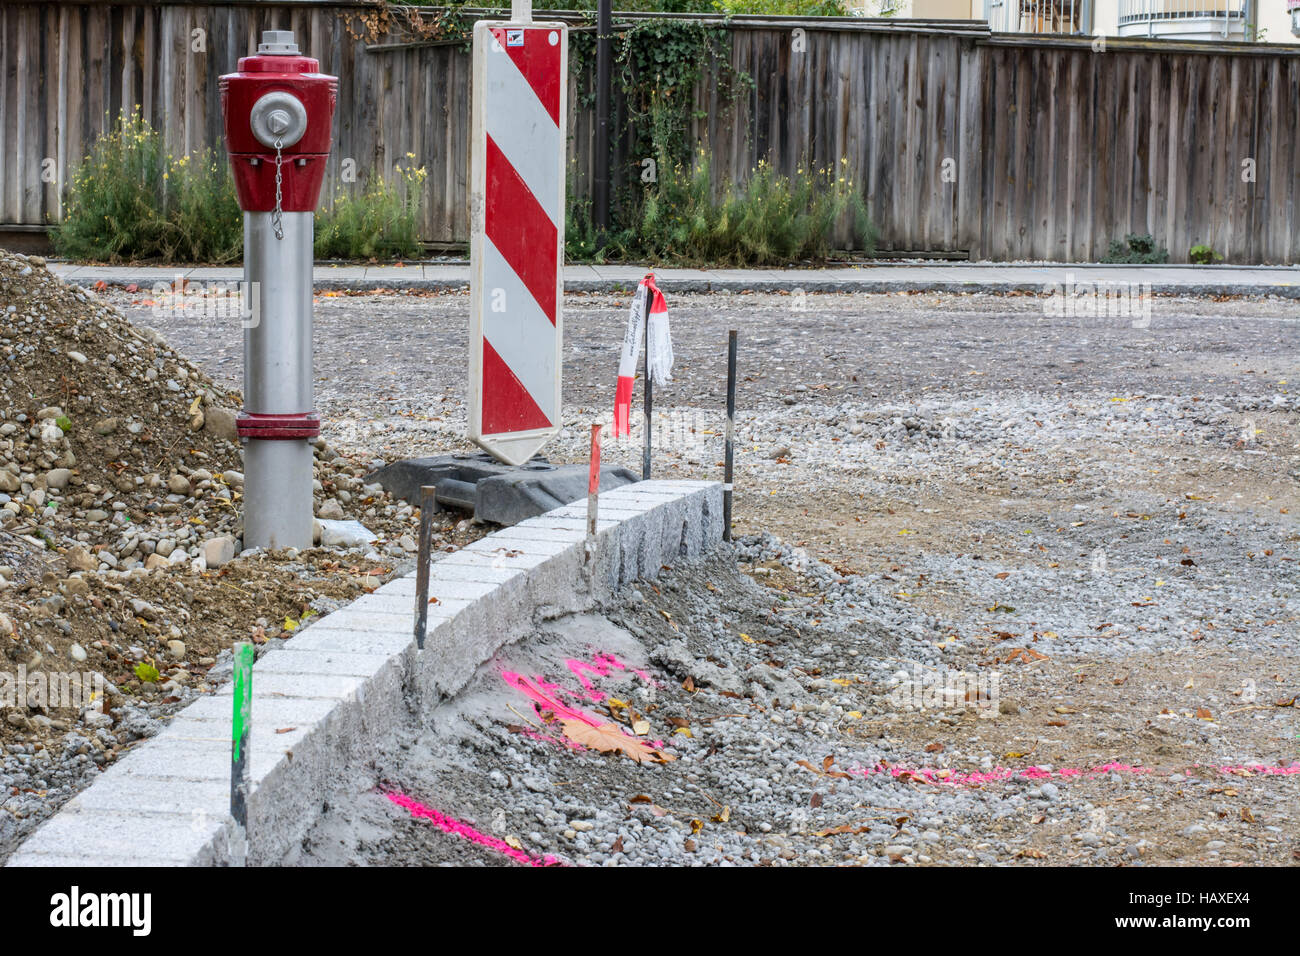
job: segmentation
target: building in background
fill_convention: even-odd
[[[994,32],[1120,36],[1119,37],[1283,43],[1300,43],[1300,0],[864,0],[859,9],[864,15],[924,19],[986,19]]]

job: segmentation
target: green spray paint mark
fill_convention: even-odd
[[[254,646],[250,643],[239,643],[233,648],[234,660],[233,680],[234,684],[233,738],[234,750],[233,757],[235,761],[240,761],[241,746],[250,728],[251,711],[252,668],[255,658]]]

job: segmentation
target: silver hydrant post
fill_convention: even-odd
[[[314,218],[329,152],[333,112],[337,97],[337,78],[319,73],[319,61],[300,54],[291,31],[265,31],[256,55],[239,59],[238,72],[221,77],[220,86],[228,150],[244,221],[244,291],[253,300],[244,309],[244,409],[237,422],[244,449],[244,547],[308,549],[313,543],[313,457],[311,444],[321,429],[314,407],[312,356],[312,285]]]

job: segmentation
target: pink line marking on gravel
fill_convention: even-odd
[[[447,816],[403,794],[392,792],[384,792],[384,796],[396,805],[402,807],[416,817],[430,820],[434,825],[444,832],[499,853],[522,864],[535,867],[562,866],[567,865],[553,855],[539,857],[513,847],[501,840],[483,833],[466,823]]]
[[[967,773],[952,773],[933,768],[922,768],[897,765],[887,767],[879,764],[869,768],[854,768],[848,772],[865,777],[886,773],[896,778],[906,775],[918,778],[932,784],[954,786],[975,786],[1021,777],[1027,779],[1063,779],[1104,775],[1110,773],[1147,774],[1157,772],[1151,768],[1112,762],[1092,768],[1062,768],[1053,772],[1034,767],[1015,770],[1000,767],[993,770]],[[1212,768],[1224,775],[1238,775],[1246,773],[1265,775],[1300,775],[1300,764],[1284,767],[1251,764],[1238,766],[1223,766]]]

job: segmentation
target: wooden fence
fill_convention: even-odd
[[[743,181],[761,157],[788,175],[808,160],[823,166],[847,158],[847,171],[862,188],[884,250],[968,253],[972,258],[1086,260],[1104,255],[1108,242],[1129,233],[1151,234],[1182,262],[1193,245],[1206,244],[1237,263],[1294,263],[1300,256],[1300,46],[1107,40],[1101,51],[1088,39],[995,34],[978,21],[809,20],[746,17],[730,20],[732,68],[754,77],[753,86],[734,103],[723,99],[714,82],[699,83],[693,137],[708,152],[720,181]],[[389,175],[410,153],[428,170],[422,236],[433,243],[466,241],[470,61],[463,44],[430,43],[403,31],[368,37],[360,19],[376,9],[366,2],[103,2],[58,0],[0,6],[0,227],[54,222],[69,172],[112,116],[138,106],[176,154],[222,143],[217,77],[254,49],[262,29],[293,28],[301,47],[342,79],[326,194],[338,189],[342,160]],[[578,190],[588,190],[594,124],[590,110],[575,107],[570,118],[571,156]],[[635,182],[638,158],[615,153],[618,181]],[[591,76],[571,77],[573,95],[590,87]]]

